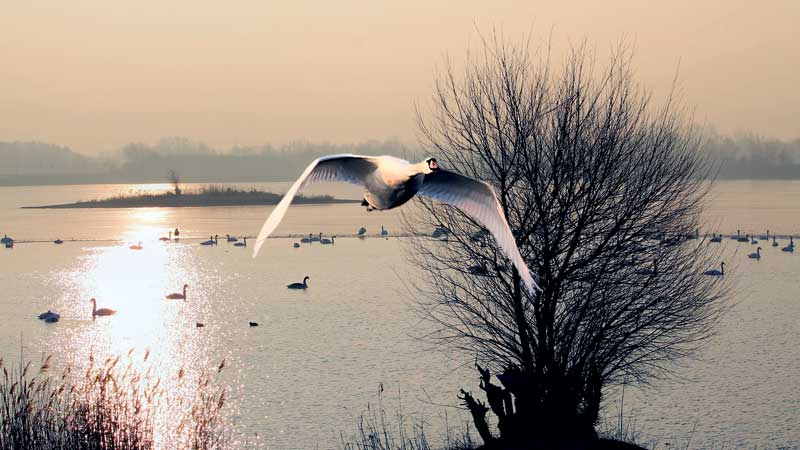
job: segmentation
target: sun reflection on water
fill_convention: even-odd
[[[220,361],[211,361],[208,350],[212,334],[196,327],[195,322],[209,306],[204,287],[209,281],[198,275],[195,258],[189,245],[157,240],[164,233],[171,212],[156,208],[131,211],[123,243],[116,246],[91,248],[85,255],[76,272],[64,274],[64,285],[70,316],[78,319],[65,345],[72,367],[85,367],[91,355],[97,360],[130,354],[131,369],[143,374],[149,372],[173,398],[185,398],[188,402],[197,395],[197,386],[186,380],[198,380],[201,374],[218,365]],[[155,437],[158,448],[170,448],[170,442],[185,412],[176,410],[187,406],[175,403],[161,406],[153,411]],[[90,298],[96,298],[98,308],[110,308],[117,311],[115,315],[92,319]],[[164,297],[171,292],[180,292],[183,284],[188,284],[187,300],[169,300]],[[142,242],[142,250],[129,250],[129,242]]]

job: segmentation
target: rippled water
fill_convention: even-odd
[[[458,387],[477,389],[473,372],[459,363],[469,363],[469,355],[452,359],[413,338],[426,330],[411,310],[406,281],[415,275],[402,256],[400,238],[337,239],[334,246],[309,245],[294,249],[289,238],[271,239],[255,261],[248,250],[222,242],[216,247],[200,247],[196,242],[213,234],[256,235],[270,207],[176,208],[80,210],[21,210],[19,206],[70,202],[141,190],[169,189],[167,185],[0,187],[0,233],[39,243],[19,243],[12,249],[0,249],[0,355],[11,358],[21,350],[35,360],[43,352],[54,353],[58,364],[84,364],[89,351],[99,355],[151,351],[152,359],[166,379],[182,367],[193,374],[214,369],[224,358],[228,366],[223,381],[231,388],[238,426],[270,448],[336,448],[339,431],[353,429],[354,418],[375,398],[379,382],[395,397],[400,389],[404,411],[436,418],[445,410],[428,402],[455,405]],[[679,372],[687,382],[659,382],[643,391],[626,391],[625,406],[647,440],[683,442],[696,426],[691,442],[717,448],[778,446],[800,442],[800,353],[797,346],[800,312],[800,254],[785,253],[765,245],[762,261],[746,259],[753,246],[723,240],[728,274],[735,279],[734,307],[700,359]],[[800,234],[800,182],[719,182],[710,198],[706,231]],[[383,224],[392,232],[401,232],[398,212],[366,213],[362,207],[351,205],[293,206],[277,234],[350,234],[363,225],[374,235]],[[98,306],[118,309],[118,315],[92,320],[90,298],[97,297]],[[58,324],[43,324],[34,316],[50,308],[63,315]],[[163,295],[177,290],[189,283],[188,302],[163,300]],[[310,275],[308,291],[288,291],[284,285]],[[164,244],[157,239],[178,226],[183,241]],[[336,186],[335,195],[357,198],[357,190]],[[618,392],[607,395],[607,413],[613,414]],[[130,251],[128,245],[142,241],[144,250]],[[69,240],[59,247],[49,242],[58,237]],[[287,184],[270,184],[266,186],[281,192]],[[248,321],[260,322],[261,327],[249,328]]]

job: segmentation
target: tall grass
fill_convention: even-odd
[[[433,445],[429,439],[423,421],[407,415],[403,412],[398,393],[398,405],[396,414],[392,417],[388,416],[384,407],[382,394],[379,393],[377,408],[370,404],[367,405],[367,411],[359,416],[356,421],[355,430],[347,435],[340,433],[340,443],[343,450],[431,450],[435,448],[442,450],[470,450],[478,447],[472,440],[467,423],[463,428],[453,429],[448,422],[446,414],[444,418],[444,436],[440,436]]]
[[[86,450],[123,450],[165,448],[155,440],[158,414],[164,412],[159,408],[172,407],[181,415],[176,429],[167,430],[170,449],[218,449],[233,448],[231,432],[225,428],[222,413],[226,400],[225,390],[214,386],[214,376],[224,368],[224,361],[214,374],[202,374],[195,381],[189,380],[184,369],[175,374],[176,382],[185,384],[195,395],[191,398],[184,397],[182,389],[167,389],[151,367],[144,372],[138,371],[129,351],[127,364],[120,364],[121,357],[109,358],[98,364],[91,354],[86,372],[76,373],[68,366],[53,374],[50,355],[42,359],[37,369],[29,361],[17,367],[8,367],[0,357],[0,450],[55,449]]]

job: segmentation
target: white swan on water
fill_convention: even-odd
[[[93,305],[92,312],[92,317],[94,318],[98,316],[109,316],[114,314],[118,311],[112,309],[106,308],[102,308],[98,309],[96,305],[96,299],[91,297],[90,301]]]
[[[292,289],[307,289],[308,287],[307,280],[311,279],[310,278],[309,276],[305,276],[302,283],[292,283],[288,285],[287,284],[287,288]]]
[[[331,181],[349,182],[366,188],[362,204],[368,211],[391,209],[402,205],[415,196],[419,194],[458,208],[476,220],[492,233],[498,245],[516,267],[525,286],[533,293],[538,287],[520,253],[501,206],[490,185],[482,181],[440,168],[434,157],[415,164],[392,156],[381,156],[377,157],[342,154],[322,157],[312,162],[289,190],[265,222],[258,236],[253,255],[255,257],[266,239],[280,223],[297,192],[302,188],[318,182]]]
[[[717,276],[723,276],[724,274],[724,269],[725,263],[721,262],[720,266],[721,270],[712,269],[704,272],[704,275]]]
[[[188,284],[184,284],[182,293],[171,293],[165,296],[166,299],[181,299],[186,300],[187,298],[186,293],[188,286]]]

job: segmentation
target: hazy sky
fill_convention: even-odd
[[[586,39],[602,54],[622,39],[636,44],[635,66],[641,81],[658,92],[670,84],[680,63],[679,77],[687,105],[694,107],[698,120],[726,133],[744,129],[782,138],[800,138],[800,1],[543,1],[321,0],[317,1],[165,0],[110,1],[106,0],[8,0],[0,12],[0,140],[45,140],[88,153],[116,148],[130,141],[153,142],[164,136],[186,136],[219,147],[283,142],[300,138],[341,143],[394,136],[415,143],[414,103],[428,100],[435,69],[447,54],[458,60],[478,42],[476,28],[488,32],[495,25],[516,41],[532,30],[535,37],[545,38],[552,32],[555,58],[571,43]]]

